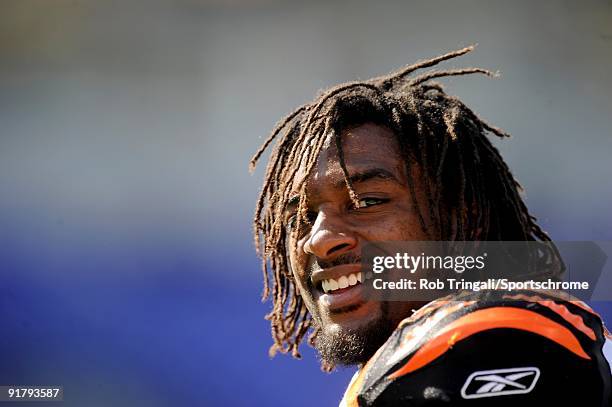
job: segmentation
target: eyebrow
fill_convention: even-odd
[[[385,169],[381,168],[372,168],[365,170],[352,173],[348,178],[351,184],[363,183],[370,180],[378,178],[378,179],[389,180],[401,184],[400,182],[393,173]],[[338,188],[342,187],[346,185],[344,178],[337,182],[335,186]]]
[[[352,173],[348,179],[352,185],[362,183],[374,179],[388,180],[401,185],[401,183],[393,173],[383,168],[373,168]],[[287,207],[298,206],[300,199],[300,194],[291,197],[287,202]],[[344,177],[335,184],[335,188],[346,188],[346,183]]]

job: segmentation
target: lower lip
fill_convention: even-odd
[[[327,308],[331,311],[338,309],[343,308],[363,302],[364,299],[363,294],[363,286],[361,283],[335,292],[322,294],[318,299],[319,303]]]

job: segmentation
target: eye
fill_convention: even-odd
[[[285,228],[288,230],[294,229],[293,228],[297,219],[297,214],[294,214],[287,219],[286,218],[285,224]]]
[[[371,197],[366,197],[359,200],[358,205],[354,208],[356,209],[360,209],[369,207],[381,204],[388,202],[388,199],[384,199]]]
[[[298,217],[297,213],[294,213],[284,221],[286,230],[291,230],[296,226]],[[316,221],[317,214],[316,212],[308,211],[306,217],[305,221],[301,228],[304,228],[310,226]]]

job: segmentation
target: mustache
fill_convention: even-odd
[[[310,274],[317,270],[329,268],[342,265],[349,264],[361,263],[361,256],[357,254],[353,253],[346,253],[337,257],[332,260],[323,260],[315,257],[314,261],[309,268]]]

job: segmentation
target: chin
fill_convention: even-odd
[[[324,314],[322,328],[329,332],[334,332],[357,333],[361,331],[368,330],[368,327],[382,319],[389,318],[386,311],[387,307],[382,305],[382,303],[369,301],[353,305],[337,310],[329,311]]]
[[[315,341],[315,347],[318,351],[324,363],[333,366],[341,365],[346,366],[364,364],[382,346],[391,334],[395,327],[387,315],[385,303],[373,303],[377,312],[365,314],[366,318],[349,318],[348,314],[373,310],[366,307],[361,307],[357,310],[343,313],[341,320],[335,320],[334,315],[330,316],[330,321],[321,326]]]

